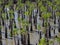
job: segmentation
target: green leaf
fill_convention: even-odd
[[[23,27],[20,31],[21,34],[26,34],[26,31]]]
[[[39,45],[46,45],[46,39],[45,38],[41,38]]]
[[[55,0],[56,4],[56,5],[60,5],[60,0]]]
[[[15,12],[11,9],[10,11],[9,9],[9,13],[12,14]]]
[[[0,8],[0,11],[2,11],[2,8]]]
[[[46,23],[45,21],[44,26],[47,27],[48,25],[47,21]]]
[[[40,8],[41,11],[44,12],[42,11],[47,11],[47,8],[42,5]]]
[[[19,22],[22,21],[22,20],[19,16],[18,19]]]
[[[47,4],[50,6],[54,5],[51,3],[53,2],[48,1],[47,0]]]
[[[40,25],[37,25],[37,29],[40,30],[41,29]]]
[[[5,19],[6,19],[6,13],[2,13],[2,18]]]
[[[11,19],[15,18],[14,17],[11,13],[10,18]]]
[[[39,9],[42,5],[42,2],[40,1],[38,4]]]
[[[56,16],[60,16],[60,12],[56,12]]]
[[[53,40],[49,40],[49,44],[52,44],[54,41]]]
[[[25,2],[28,7],[30,6],[31,2],[29,1],[27,1]]]
[[[51,14],[52,13],[46,12],[44,13],[42,13],[42,18],[46,19],[50,18]]]
[[[16,28],[13,29],[13,34],[16,35],[18,33],[18,29]]]
[[[57,6],[55,5],[53,5],[53,10],[56,10],[57,8]]]
[[[28,15],[29,15],[29,12],[27,11],[23,14]]]
[[[18,0],[18,1],[20,4],[22,0]]]
[[[58,38],[54,38],[59,42],[60,42],[60,37],[56,37]]]
[[[10,6],[14,3],[12,2],[14,1],[10,0],[9,1],[8,5]]]
[[[6,8],[10,6],[9,5],[5,5]]]
[[[16,10],[19,10],[19,7],[17,5]]]
[[[23,3],[20,3],[18,7],[21,9],[25,6],[24,5]]]
[[[30,23],[24,19],[22,22],[23,27],[28,25]]]
[[[2,1],[0,1],[0,4],[2,4]]]
[[[1,24],[0,26],[0,30],[2,28]]]

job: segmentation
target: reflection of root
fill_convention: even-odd
[[[13,38],[13,45],[15,45],[14,40]]]
[[[11,40],[11,45],[15,45],[13,43],[13,40]]]
[[[58,33],[57,36],[58,37],[60,38],[60,33]]]
[[[8,40],[6,38],[6,45],[8,45]]]
[[[14,45],[14,43],[13,39],[11,40],[5,39],[6,43],[6,45]]]
[[[32,37],[34,36],[32,35],[34,34],[30,33],[30,38],[33,39]]]

